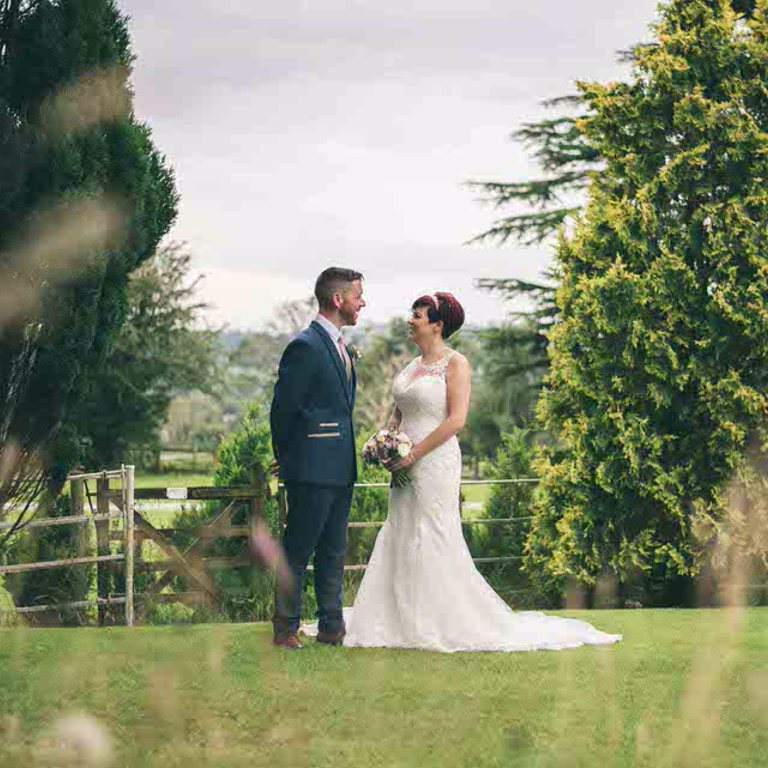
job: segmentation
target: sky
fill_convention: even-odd
[[[181,198],[178,220],[168,239],[187,242],[195,270],[204,275],[199,295],[210,304],[209,322],[241,330],[262,328],[283,301],[310,295],[318,272],[331,265],[352,267],[364,273],[367,305],[362,318],[375,323],[406,314],[414,297],[440,290],[453,292],[465,307],[468,323],[481,326],[502,321],[506,310],[499,299],[473,286],[476,278],[500,276],[537,280],[552,256],[548,248],[464,244],[491,225],[499,214],[479,201],[467,181],[522,180],[539,173],[524,149],[509,137],[522,123],[546,116],[541,100],[574,92],[576,80],[612,80],[626,76],[628,67],[617,62],[616,52],[648,38],[656,0],[561,0],[549,3],[512,0],[425,0],[418,2],[355,0],[118,0],[129,19],[135,60],[135,113],[152,127],[155,143],[173,165]]]

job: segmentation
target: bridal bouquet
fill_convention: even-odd
[[[411,439],[403,432],[396,429],[381,429],[372,436],[365,444],[362,450],[362,460],[368,464],[379,465],[386,461],[394,460],[409,455],[413,446]],[[403,487],[411,481],[407,471],[392,472],[392,486]]]

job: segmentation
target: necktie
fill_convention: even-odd
[[[352,373],[352,367],[350,358],[348,353],[346,347],[343,336],[339,336],[339,346],[341,358],[344,364],[345,369],[348,381],[351,379]]]

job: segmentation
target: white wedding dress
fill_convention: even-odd
[[[586,644],[611,644],[622,637],[601,632],[584,621],[548,616],[540,612],[515,612],[494,592],[476,568],[462,534],[459,499],[461,467],[461,453],[456,436],[417,462],[409,471],[412,479],[406,487],[390,489],[388,517],[380,531],[352,610],[346,608],[347,634],[343,645],[354,647],[398,647],[447,652],[470,651],[524,651],[573,648]],[[452,350],[434,365],[424,365],[417,357],[395,378],[394,399],[402,415],[401,429],[417,444],[446,418],[446,372]],[[317,628],[304,627],[309,634]]]

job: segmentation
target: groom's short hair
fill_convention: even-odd
[[[326,309],[332,306],[334,293],[339,292],[344,292],[350,289],[354,281],[363,279],[362,273],[351,269],[336,267],[331,267],[324,270],[317,279],[315,286],[315,296],[321,309]]]

